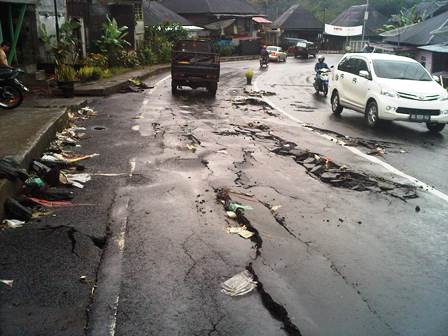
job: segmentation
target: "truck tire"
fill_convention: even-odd
[[[211,97],[215,97],[216,95],[217,89],[217,85],[218,87],[217,83],[211,83],[213,84],[209,84],[209,86],[207,88],[208,92]]]
[[[173,79],[171,84],[172,90],[172,95],[177,95],[179,93],[178,88],[178,83],[175,81]]]

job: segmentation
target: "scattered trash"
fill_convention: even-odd
[[[12,288],[13,286],[14,280],[0,280],[0,283],[2,283],[6,285],[7,286]]]
[[[237,234],[246,239],[247,239],[251,238],[254,234],[254,232],[247,230],[247,228],[246,226],[243,226],[239,227],[229,227],[225,230],[229,233],[232,234]],[[235,216],[236,218],[236,213]]]
[[[281,208],[283,207],[280,205],[276,205],[271,207],[271,212],[274,213],[275,213]]]
[[[271,105],[262,99],[261,98],[253,97],[252,97],[239,96],[232,99],[232,104],[236,106],[248,105],[252,105],[265,107],[268,108],[273,109]]]
[[[61,154],[56,153],[52,154],[46,154],[42,156],[41,160],[49,162],[58,163],[67,163],[71,164],[75,163],[95,157],[101,155],[96,153],[88,155],[81,155],[65,153]]]
[[[226,155],[229,153],[227,151],[222,149],[223,150],[218,150],[217,153],[218,153]]]
[[[3,219],[2,225],[6,226],[8,228],[13,228],[13,229],[22,227],[25,223],[26,222],[14,219],[5,219],[4,221]]]
[[[25,181],[25,185],[30,188],[35,189],[40,189],[44,187],[45,185],[45,183],[41,178],[37,177],[34,177],[30,178]]]
[[[88,107],[84,107],[79,110],[78,109],[78,114],[79,114],[83,116],[96,116],[97,114],[92,108]]]
[[[41,199],[34,197],[30,197],[29,200],[38,205],[40,205],[46,207],[64,207],[71,206],[75,205],[71,202],[69,201],[49,201]]]
[[[277,94],[274,92],[262,90],[257,91],[255,90],[250,90],[247,88],[245,88],[244,91],[244,93],[250,95],[248,96],[256,97],[260,97],[260,98],[264,96],[273,96]]]
[[[239,210],[252,210],[254,209],[250,206],[246,206],[236,202],[231,202],[226,205],[226,210],[231,211],[235,213]]]
[[[236,219],[237,218],[237,214],[235,212],[231,211],[227,211],[226,213],[228,217],[232,219]]]
[[[142,92],[147,89],[154,88],[147,85],[139,79],[137,78],[132,78],[128,80],[127,85],[127,86],[122,88],[120,91],[121,93],[132,92],[136,93],[141,92]]]
[[[187,146],[186,146],[188,150],[193,151],[191,152],[195,153],[197,149],[195,145],[193,144],[187,144]]]
[[[253,281],[253,276],[246,270],[237,274],[231,278],[221,284],[222,289],[221,291],[226,294],[233,297],[235,296],[239,296],[247,294],[257,287],[257,282]]]
[[[26,222],[27,222],[32,218],[32,214],[31,210],[21,204],[16,200],[11,198],[9,198],[5,201],[4,205],[6,213],[10,218],[20,220]]]
[[[82,283],[88,283],[87,278],[87,276],[80,276],[79,281]]]
[[[5,178],[12,181],[16,181],[18,179],[24,181],[28,178],[28,174],[25,169],[23,169],[17,161],[11,157],[5,157],[0,159],[0,178]]]
[[[374,149],[367,153],[369,155],[378,155],[383,156],[385,153],[385,149],[380,147],[378,147]]]
[[[132,131],[139,131],[140,129],[140,125],[133,125],[131,128]]]
[[[81,189],[84,188],[84,184],[90,181],[91,179],[91,175],[86,173],[81,173],[79,174],[66,174],[64,175],[68,183],[69,184],[73,186]]]

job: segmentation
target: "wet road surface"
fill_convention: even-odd
[[[409,186],[409,181],[386,167],[358,155],[292,120],[279,111],[257,104],[237,104],[239,97],[244,97],[244,71],[257,62],[224,63],[217,99],[210,99],[204,92],[187,90],[177,97],[171,96],[169,76],[153,79],[154,89],[142,94],[117,95],[97,102],[98,120],[107,129],[94,145],[106,159],[101,168],[127,174],[108,183],[108,192],[113,187],[113,202],[109,208],[109,240],[104,253],[89,319],[89,335],[431,335],[445,335],[448,328],[448,237],[446,229],[448,204],[440,195]],[[286,64],[272,64],[267,72],[257,74],[256,86],[277,93],[268,100],[296,119],[349,136],[400,143],[387,151],[383,159],[404,172],[448,192],[444,171],[446,131],[439,137],[430,137],[420,125],[396,125],[374,132],[364,127],[362,115],[346,111],[339,121],[332,117],[326,99],[314,96],[310,81],[313,63],[290,59]],[[245,212],[246,226],[256,234],[252,240],[227,233],[226,228],[237,223],[227,217],[222,204],[217,198],[223,188],[235,200],[254,208]],[[220,283],[248,268],[259,283],[257,290],[235,299],[220,292]],[[356,186],[327,175],[329,167],[352,180]],[[316,162],[326,162],[317,170]],[[337,62],[334,55],[328,63]]]
[[[346,136],[367,138],[395,143],[386,153],[383,159],[399,169],[448,194],[448,181],[445,177],[444,171],[448,157],[448,127],[438,135],[433,135],[428,132],[425,124],[399,122],[383,123],[379,129],[372,130],[367,126],[362,114],[344,108],[341,118],[334,116],[329,105],[330,98],[315,95],[312,85],[315,59],[308,60],[289,58],[287,64],[271,64],[271,68],[258,77],[256,83],[259,88],[277,93],[276,97],[269,97],[275,104],[292,116],[302,121],[324,129],[334,131]],[[326,55],[326,61],[329,66],[336,65],[342,55]]]

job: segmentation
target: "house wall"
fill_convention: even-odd
[[[420,63],[430,72],[434,72],[433,69],[433,54],[430,52],[429,51],[419,50],[416,54],[416,58],[414,59]]]

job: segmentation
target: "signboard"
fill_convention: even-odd
[[[325,24],[325,33],[329,35],[342,36],[346,37],[349,36],[358,36],[362,35],[363,30],[363,26],[359,26],[347,27],[328,25],[330,24]]]

